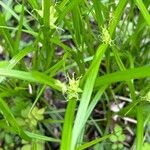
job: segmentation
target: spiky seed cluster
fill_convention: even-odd
[[[60,82],[58,79],[56,85],[60,87],[62,90],[63,95],[67,94],[65,95],[67,95],[67,99],[70,100],[74,98],[77,100],[79,100],[79,93],[83,92],[82,91],[79,87],[80,79],[81,78],[75,79],[74,74],[72,78],[68,77],[70,76],[68,74],[67,77],[69,80],[68,85],[65,85],[67,84]]]
[[[107,44],[111,45],[112,44],[112,40],[110,35],[109,32],[106,27],[102,27],[102,39],[105,44]]]
[[[74,75],[72,79],[68,76],[69,82],[67,89],[68,100],[72,100],[70,99],[75,98],[77,100],[79,100],[79,93],[83,92],[82,91],[79,87],[80,78],[79,77],[76,81],[74,77]]]

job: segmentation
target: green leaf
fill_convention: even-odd
[[[142,0],[136,0],[136,3],[142,14],[145,20],[150,27],[150,15],[144,4]]]
[[[121,142],[125,141],[126,137],[124,134],[122,134],[118,136],[118,140]]]
[[[45,141],[47,141],[59,143],[60,141],[61,140],[57,139],[46,136],[34,133],[26,131],[25,132],[29,137],[33,139],[39,140],[42,141],[40,140]]]
[[[28,144],[24,145],[21,149],[22,150],[31,150],[31,148],[32,148],[30,144]]]
[[[8,63],[4,65],[3,63],[2,63],[4,66],[1,65],[1,67],[7,69],[5,68],[9,69],[13,69],[11,68],[15,67],[16,64],[25,56],[30,52],[32,51],[33,45],[30,45],[28,46],[22,50],[16,55],[8,62],[6,62]],[[2,82],[5,78],[6,77],[0,77],[0,82]]]
[[[75,110],[77,101],[77,99],[73,98],[71,99],[69,99],[69,100],[66,111],[65,116],[65,118],[63,126],[62,136],[61,145],[60,149],[63,150],[70,150],[72,138],[72,130],[74,119]]]
[[[23,138],[23,139],[28,140],[30,139],[28,135],[27,137],[27,133],[26,135],[24,132],[18,124],[15,118],[11,112],[6,102],[4,101],[0,98],[0,109],[2,113],[2,114],[6,120],[13,128],[16,133]]]
[[[119,143],[118,146],[119,149],[122,149],[123,148],[123,144],[121,143]]]
[[[19,6],[21,6],[21,10],[19,11],[21,11],[21,15],[19,20],[18,31],[17,31],[14,45],[14,49],[13,54],[16,55],[19,51],[19,47],[22,33],[23,22],[25,18],[24,15],[24,6],[25,8],[24,4],[24,0],[22,0],[22,5]]]
[[[96,81],[95,87],[98,87],[102,85],[109,84],[116,82],[123,81],[127,81],[131,79],[138,79],[148,77],[150,77],[150,66],[145,66],[141,67],[132,69],[129,69],[125,71],[120,71],[113,73],[112,73],[99,77]]]
[[[110,137],[110,141],[113,142],[117,142],[118,140],[118,139],[116,135],[111,135]]]
[[[116,135],[118,136],[122,134],[122,127],[118,125],[116,125],[114,129]]]
[[[57,84],[61,81],[59,81],[47,76],[43,73],[37,72],[38,71],[28,72],[15,70],[9,69],[4,69],[0,68],[0,76],[9,77],[16,78],[18,79],[32,82],[45,84],[50,86],[51,87],[60,91],[61,91],[62,86],[61,88],[60,85],[61,84]]]
[[[112,147],[112,149],[117,149],[118,145],[117,144],[113,144]]]
[[[16,13],[21,13],[22,7],[22,5],[18,4],[14,6],[14,9]]]
[[[113,135],[111,134],[104,136],[96,139],[92,141],[86,143],[76,148],[76,150],[81,150],[86,149],[94,145],[107,139],[111,137],[109,136]]]

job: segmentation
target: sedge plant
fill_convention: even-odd
[[[86,0],[27,0],[14,1],[10,0],[1,0],[0,3],[0,133],[0,146],[2,150],[6,149],[32,149],[36,150],[41,149],[81,150],[91,148],[95,150],[100,149],[116,149],[118,148],[142,150],[144,144],[144,149],[148,149],[150,141],[149,136],[149,107],[150,89],[149,85],[150,79],[150,18],[149,9],[150,1],[138,0],[112,0],[108,1]],[[130,137],[133,140],[129,141],[126,137]],[[117,109],[112,106],[115,102]],[[117,124],[113,131],[110,129]]]

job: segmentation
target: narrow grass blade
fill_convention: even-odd
[[[70,1],[68,0],[63,0],[60,4],[59,8],[62,9],[66,6],[65,5]]]
[[[142,14],[145,20],[150,27],[150,15],[144,4],[142,0],[136,0],[136,3]]]
[[[44,37],[43,44],[43,53],[47,52],[46,53],[46,58],[45,56],[46,61],[44,65],[45,65],[45,69],[47,69],[51,64],[52,58],[54,53],[54,49],[50,46],[50,4],[51,4],[49,0],[45,0],[41,2],[43,2],[43,23],[44,27],[42,28],[43,34],[43,39]]]
[[[13,54],[16,55],[19,51],[19,46],[21,38],[23,24],[24,16],[24,0],[22,0],[22,10],[20,16],[19,24],[18,27],[18,31],[17,32],[15,41],[14,46],[14,50]]]
[[[11,56],[13,56],[14,46],[13,48],[14,43],[9,32],[8,32],[6,28],[3,28],[3,26],[6,26],[6,24],[5,20],[4,15],[0,13],[0,26],[2,26],[2,29],[1,27],[0,30],[2,36],[3,36],[5,40],[9,47],[8,48],[8,52],[9,52]]]
[[[72,142],[73,142],[72,146],[72,150],[74,149],[73,146],[75,146],[75,142],[76,142],[79,135],[82,129],[82,122],[84,119],[86,115],[86,113],[90,100],[94,85],[96,77],[97,77],[97,74],[100,61],[101,60],[105,50],[106,50],[107,46],[108,45],[103,45],[97,50],[101,53],[99,53],[99,61],[95,62],[95,67],[92,69],[91,70],[86,82],[85,83],[84,89],[83,92],[80,103],[77,114],[74,126],[73,133],[73,137]],[[98,58],[97,56],[95,59],[96,61]]]
[[[112,134],[107,135],[100,138],[98,138],[90,142],[86,143],[82,145],[75,149],[77,150],[81,150],[86,149],[96,144],[105,140],[109,138]]]
[[[28,0],[28,1],[32,7],[34,9],[38,9],[39,6],[38,5],[37,0]]]
[[[79,5],[82,1],[83,0],[72,0],[67,6],[62,9],[64,10],[61,10],[62,12],[58,19],[58,23],[60,23],[66,15],[67,13],[71,11],[74,7]]]
[[[16,78],[18,79],[32,82],[45,84],[50,86],[51,87],[60,91],[61,91],[61,85],[58,84],[60,83],[56,80],[45,75],[45,74],[38,72],[28,72],[15,70],[7,69],[0,69],[0,76],[10,77],[12,78]]]
[[[46,141],[59,143],[61,141],[58,139],[52,138],[47,136],[39,135],[41,134],[36,134],[31,132],[25,131],[25,132],[30,138],[38,140]]]
[[[90,116],[95,107],[98,102],[98,100],[99,102],[102,95],[107,87],[107,85],[106,85],[104,86],[103,86],[99,89],[94,97],[88,107],[85,118],[82,122],[80,126],[82,128],[83,128],[88,120],[88,119]],[[80,134],[80,138],[82,139],[84,137],[81,137],[82,135],[84,135],[83,133],[81,136]]]
[[[123,81],[127,81],[133,79],[138,79],[148,77],[150,77],[150,66],[146,66],[137,68],[131,69],[129,69],[125,71],[120,71],[113,73],[108,74],[100,77],[98,78],[97,78],[96,82],[95,87],[98,87],[102,85],[109,84],[116,82]]]
[[[83,125],[85,125],[85,124],[88,119],[90,115],[94,109],[96,105],[100,99],[101,97],[108,85],[105,85],[101,87],[98,91],[93,99],[89,105],[87,110],[85,119]]]
[[[21,29],[23,30],[21,31],[32,35],[35,37],[39,36],[38,35],[38,33],[30,30]],[[17,27],[6,26],[4,25],[0,25],[0,29],[9,29],[10,30],[17,31]],[[5,32],[6,32],[6,31],[5,30]]]
[[[74,30],[76,38],[75,37],[77,45],[81,45],[81,38],[82,34],[81,29],[83,28],[81,22],[81,17],[80,10],[78,6],[76,6],[72,11],[72,17],[74,28]]]
[[[101,87],[98,91],[95,96],[92,100],[88,107],[87,112],[86,110],[86,115],[84,119],[81,123],[80,127],[83,128],[88,120],[88,119],[90,116],[93,110],[100,99],[103,93],[107,87],[107,85],[105,85]]]
[[[49,29],[50,21],[50,1],[49,0],[45,0],[41,2],[43,2],[43,22],[46,29]]]
[[[28,46],[23,49],[9,61],[9,65],[8,65],[7,69],[11,69],[22,59],[29,53],[31,52],[33,48],[33,44],[32,44]]]
[[[24,49],[22,50],[9,61],[8,65],[5,66],[5,69],[11,69],[25,56],[30,52],[31,52],[33,47],[34,46],[30,45],[28,46]],[[4,77],[0,77],[0,83],[6,78]]]
[[[59,71],[60,71],[64,65],[65,62],[68,56],[68,53],[66,53],[61,60],[57,61],[59,62],[57,63],[47,70],[44,72],[48,74],[49,72],[51,77],[52,77],[57,74],[55,73]]]
[[[44,91],[46,87],[46,85],[43,85],[38,94],[36,97],[36,99],[35,99],[33,104],[32,105],[29,111],[29,113],[31,113],[37,102]]]
[[[101,12],[101,4],[102,6],[101,1],[93,0],[94,10],[95,8],[96,19],[100,30],[101,28],[104,24],[104,20],[103,16]]]
[[[135,107],[140,103],[146,101],[144,100],[139,99],[139,100],[134,101],[129,104],[121,110],[120,110],[118,114],[122,116],[132,116],[134,114],[135,116],[136,111]]]
[[[74,119],[75,110],[77,101],[76,99],[70,99],[67,106],[65,116],[65,118],[64,122],[62,135],[61,146],[60,150],[70,150],[71,146],[72,134],[72,130]]]
[[[137,129],[136,134],[137,132],[136,145],[136,150],[141,150],[143,147],[144,131],[144,128],[143,130],[144,126],[144,121],[143,110],[141,106],[141,103],[140,105],[136,107],[137,115]]]
[[[39,134],[34,133],[27,131],[23,131],[28,137],[29,139],[43,141],[53,142],[60,143],[60,139],[57,139],[50,137]],[[15,133],[13,127],[7,125],[6,120],[2,119],[4,120],[0,120],[0,127],[12,133]],[[26,138],[25,140],[27,140]]]

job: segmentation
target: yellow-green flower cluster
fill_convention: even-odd
[[[106,27],[102,27],[102,39],[105,44],[107,44],[111,45],[113,41],[112,40],[110,35],[109,32]]]
[[[83,92],[82,91],[79,87],[80,79],[79,77],[76,81],[74,77],[74,75],[72,79],[68,76],[69,82],[67,88],[67,92],[68,100],[72,100],[70,99],[74,98],[78,100],[79,100],[79,93]]]

